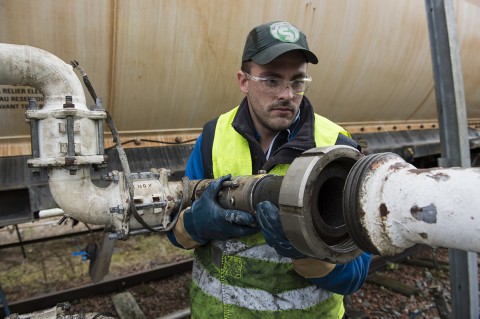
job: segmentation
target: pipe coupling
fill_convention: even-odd
[[[292,163],[287,172],[281,185],[279,201],[281,222],[287,237],[298,250],[306,255],[336,263],[345,263],[360,255],[361,251],[349,236],[343,214],[342,200],[345,181],[351,168],[363,155],[357,150],[351,147],[338,145],[329,147],[316,148],[305,152]]]

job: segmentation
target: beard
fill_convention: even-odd
[[[266,117],[258,117],[260,123],[266,128],[272,131],[281,131],[289,128],[293,121],[298,110],[294,104],[290,101],[281,101],[271,105],[267,108]],[[288,112],[284,114],[280,114],[276,116],[271,116],[275,110],[286,112]]]

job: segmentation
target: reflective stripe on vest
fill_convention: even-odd
[[[231,255],[235,254],[238,256],[257,259],[270,262],[287,263],[291,263],[291,258],[279,256],[279,257],[274,248],[263,244],[254,246],[250,246],[239,240],[233,239],[226,241],[213,241],[211,244],[215,246],[218,250],[223,252],[223,254],[227,255]]]
[[[252,236],[224,241],[215,241],[195,249],[194,269],[190,294],[192,313],[193,318],[254,318],[271,317],[273,312],[280,318],[340,318],[344,315],[343,297],[316,287],[295,272],[290,258],[279,256],[275,250],[266,244],[262,234],[258,233]],[[215,178],[229,174],[233,176],[252,175],[251,157],[248,143],[231,125],[239,107],[220,116],[217,122],[212,149],[213,174]],[[320,116],[315,115],[315,139],[317,147],[334,145],[339,133],[348,134],[339,126]],[[290,164],[281,164],[274,167],[269,173],[284,175]]]
[[[220,280],[210,275],[203,267],[200,267],[198,262],[194,264],[192,275],[194,281],[205,292],[216,299],[220,300],[224,303],[258,311],[277,311],[297,309],[306,309],[311,307],[330,298],[332,294],[313,285],[300,289],[294,289],[279,293],[274,295],[266,291],[260,290],[255,287],[251,288],[234,286],[222,283]]]
[[[339,295],[335,295],[307,309],[287,309],[279,311],[263,310],[265,311],[256,311],[245,307],[241,307],[234,304],[225,303],[211,295],[204,293],[197,285],[195,281],[192,281],[190,293],[190,300],[192,312],[191,315],[192,319],[211,318],[238,319],[236,318],[247,319],[269,318],[282,319],[307,319],[311,318],[334,319],[342,318],[344,314],[343,308],[337,307],[339,311],[336,313],[330,310],[338,305],[342,305],[342,301],[343,297]],[[222,294],[222,300],[224,295],[226,300],[234,297],[237,291],[230,292],[230,296],[227,296],[228,287]]]

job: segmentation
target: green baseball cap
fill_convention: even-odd
[[[242,58],[243,62],[251,60],[260,65],[267,64],[282,54],[295,50],[303,51],[307,62],[314,64],[318,64],[318,59],[314,53],[309,50],[306,36],[297,28],[288,22],[284,21],[273,21],[256,27],[248,34]]]

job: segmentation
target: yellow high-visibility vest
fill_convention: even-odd
[[[224,241],[215,241],[195,249],[195,256],[190,293],[192,318],[303,318],[342,318],[344,314],[343,296],[325,290],[317,287],[294,271],[291,259],[278,255],[274,249],[266,244],[262,234],[258,233],[252,236]],[[237,111],[238,107],[220,116],[217,122],[212,151],[213,172],[215,179],[228,174],[233,176],[252,175],[252,162],[248,143],[231,125]],[[315,114],[315,141],[317,147],[334,145],[340,133],[350,136],[343,128],[323,117]],[[269,173],[283,176],[290,164],[281,164],[274,167]]]

